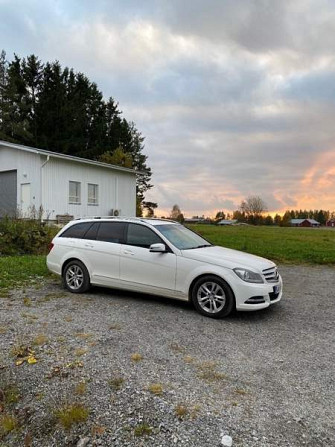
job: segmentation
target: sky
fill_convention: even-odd
[[[230,212],[238,208],[242,200],[251,195],[258,195],[266,202],[269,212],[283,212],[287,209],[335,209],[335,0],[141,0],[42,0],[0,0],[0,44],[10,60],[14,53],[22,57],[35,53],[43,62],[59,60],[63,67],[68,66],[84,73],[96,83],[106,98],[111,96],[116,99],[126,119],[134,122],[145,138],[144,152],[153,171],[152,181],[154,185],[145,198],[158,203],[157,215],[168,215],[174,204],[178,204],[185,216],[201,215],[212,216],[219,210]]]

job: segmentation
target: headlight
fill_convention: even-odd
[[[240,268],[235,268],[234,271],[243,281],[253,283],[262,283],[264,282],[262,276],[259,274],[246,269]]]

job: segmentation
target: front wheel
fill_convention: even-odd
[[[194,285],[192,291],[192,301],[197,311],[203,315],[213,318],[220,318],[228,316],[232,311],[234,309],[235,301],[233,293],[227,283],[216,276],[208,275],[197,280]]]
[[[89,274],[86,267],[81,261],[77,260],[73,260],[68,263],[65,267],[63,273],[63,281],[64,285],[70,292],[75,293],[82,293],[87,291],[90,287],[90,281]]]

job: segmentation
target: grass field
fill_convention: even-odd
[[[49,273],[46,267],[45,256],[39,255],[26,255],[22,256],[12,256],[0,257],[0,294],[6,292],[6,289],[13,288],[27,284],[31,285],[38,284],[39,279],[48,275]]]
[[[189,228],[197,232],[214,244],[247,252],[268,258],[275,261],[283,263],[308,264],[335,264],[335,231],[330,229],[288,228],[284,227],[250,226],[221,226],[198,224],[196,225],[189,225]]]

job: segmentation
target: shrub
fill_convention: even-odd
[[[36,220],[25,220],[6,217],[0,220],[0,255],[5,256],[28,254],[46,254],[47,252],[48,246],[54,236],[58,232],[58,227],[45,225]]]

